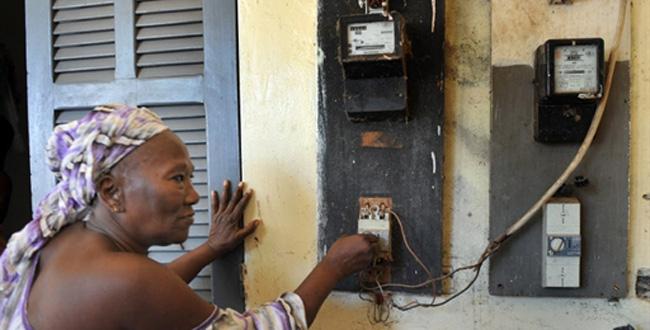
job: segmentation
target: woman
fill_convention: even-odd
[[[212,193],[212,225],[207,242],[166,266],[157,263],[145,257],[150,246],[180,243],[187,239],[194,212],[191,207],[200,200],[191,183],[193,167],[186,148],[177,136],[167,129],[156,115],[146,109],[123,106],[106,106],[97,108],[82,119],[56,128],[48,144],[49,165],[59,181],[54,189],[40,204],[32,221],[20,232],[12,237],[0,260],[2,267],[2,280],[0,284],[0,328],[33,329],[170,329],[215,328],[302,329],[311,324],[320,306],[338,280],[367,266],[372,258],[373,237],[361,235],[345,237],[335,243],[324,258],[293,293],[286,293],[274,302],[242,314],[219,308],[206,302],[191,291],[187,285],[203,267],[238,246],[260,223],[256,220],[239,229],[238,224],[252,193],[239,184],[231,199],[229,182],[225,183],[220,197]]]

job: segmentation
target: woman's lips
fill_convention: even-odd
[[[189,221],[191,225],[194,221],[194,213],[192,213],[190,214],[185,216],[181,216],[179,219],[179,220],[184,221]]]

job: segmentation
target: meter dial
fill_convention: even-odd
[[[559,46],[555,48],[554,59],[554,94],[566,94],[577,93],[594,94],[599,92],[598,77],[598,45],[569,45],[567,46]]]
[[[566,247],[566,244],[564,239],[560,237],[555,237],[550,240],[549,244],[551,251],[555,254],[562,252]]]

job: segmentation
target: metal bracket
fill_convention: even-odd
[[[388,0],[358,0],[359,7],[364,9],[365,14],[381,14],[388,18],[390,13],[388,5]]]

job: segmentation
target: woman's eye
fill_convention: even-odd
[[[184,182],[185,178],[185,176],[183,175],[177,175],[172,178],[179,183]]]

